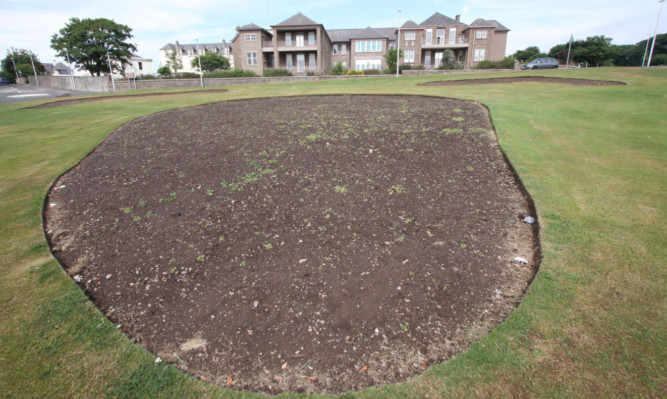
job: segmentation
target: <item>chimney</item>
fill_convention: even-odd
[[[460,15],[456,15],[456,17],[455,18],[457,22],[460,22],[460,18],[461,16]]]

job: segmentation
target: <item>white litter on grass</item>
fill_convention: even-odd
[[[162,362],[163,360],[159,357],[158,356],[155,360],[155,364],[158,364]]]
[[[529,224],[533,224],[535,221],[535,219],[534,218],[530,216],[527,216],[523,218],[523,221]]]
[[[81,276],[79,275],[75,275],[74,277],[73,275],[73,279],[76,283],[80,283],[81,281]]]
[[[512,260],[521,264],[528,264],[528,261],[525,259],[521,257],[516,257]]]

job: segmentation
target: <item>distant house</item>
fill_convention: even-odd
[[[508,29],[496,20],[477,19],[469,25],[461,21],[459,16],[451,18],[437,12],[419,24],[409,19],[400,27],[400,38],[398,28],[378,28],[325,30],[322,25],[299,13],[267,30],[252,23],[238,28],[233,42],[233,67],[248,69],[260,74],[266,69],[277,68],[287,69],[296,74],[316,73],[321,74],[327,73],[333,64],[340,62],[345,68],[359,70],[375,69],[379,70],[387,68],[386,55],[388,50],[398,46],[404,54],[398,63],[432,69],[440,66],[445,50],[451,50],[456,59],[468,70],[484,60],[500,60],[505,57]]]
[[[69,76],[70,74],[70,68],[65,64],[61,62],[57,62],[53,67],[52,73],[50,73],[54,76]]]
[[[153,68],[152,59],[142,57],[134,53],[131,58],[129,63],[123,63],[123,71],[122,75],[127,76],[133,74],[138,77],[144,75],[151,75],[154,73]],[[118,73],[113,74],[118,76]]]
[[[232,64],[232,46],[223,39],[221,43],[180,44],[177,40],[175,44],[169,43],[160,49],[161,63],[162,66],[170,66],[172,62],[171,57],[175,54],[175,59],[180,62],[181,67],[177,69],[177,72],[198,72],[198,68],[192,66],[192,61],[196,59],[198,54],[203,55],[208,52],[212,52],[220,54],[224,56],[230,60],[230,64]]]

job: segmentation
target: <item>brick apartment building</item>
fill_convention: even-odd
[[[296,74],[327,74],[334,64],[340,62],[345,68],[359,70],[376,69],[381,70],[387,68],[386,55],[388,50],[396,47],[399,33],[399,47],[404,52],[399,64],[422,65],[427,69],[433,69],[439,66],[445,50],[451,50],[457,59],[468,70],[484,60],[498,61],[505,57],[508,29],[496,20],[477,19],[470,24],[463,23],[458,15],[453,19],[437,12],[419,24],[409,19],[399,28],[378,28],[325,30],[324,26],[299,13],[267,30],[253,23],[239,27],[230,47],[225,42],[221,52],[229,53],[234,68],[242,68],[262,74],[265,69],[287,69]],[[163,47],[163,66],[169,51],[180,51],[183,55],[196,56],[194,45],[181,45],[177,44]],[[200,53],[209,51],[207,45],[200,45]],[[183,60],[183,66],[189,65],[189,60]]]

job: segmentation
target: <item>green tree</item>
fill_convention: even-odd
[[[171,71],[170,67],[166,66],[161,66],[163,67],[158,68],[157,72],[159,75],[166,76],[170,76],[172,72]]]
[[[573,59],[577,62],[586,62],[598,66],[602,65],[606,61],[614,58],[617,53],[617,49],[611,46],[612,38],[608,38],[603,35],[595,36],[587,37],[585,41],[577,41],[572,44],[572,53]]]
[[[457,61],[455,55],[452,50],[446,49],[443,52],[443,56],[441,62],[442,63],[436,67],[439,69],[463,69],[463,64]]]
[[[342,62],[338,62],[333,66],[330,73],[333,75],[342,75],[346,72],[344,66],[343,68]]]
[[[203,55],[200,55],[199,58],[201,62],[201,67],[204,72],[211,72],[217,70],[230,70],[230,64],[228,58],[218,53],[212,52],[208,52]],[[194,69],[199,67],[199,61],[197,58],[193,58],[191,65]]]
[[[39,60],[37,56],[29,50],[23,49],[13,49],[7,51],[7,55],[0,63],[1,66],[0,77],[11,80],[15,80],[16,78],[17,71],[19,71],[21,76],[26,77],[34,74],[31,59],[31,55],[36,70],[38,74],[43,74],[46,70]],[[14,64],[16,65],[16,69],[14,68]]]
[[[167,54],[167,60],[166,62],[168,67],[172,69],[174,73],[177,73],[179,68],[180,70],[183,66],[181,61],[178,57],[176,50],[173,50]]]
[[[530,46],[523,50],[519,50],[512,55],[513,58],[522,62],[526,63],[531,61],[542,56],[547,56],[540,52],[538,46]]]
[[[385,57],[388,66],[388,70],[394,73],[396,72],[397,52],[398,51],[394,48],[390,49],[389,49]],[[403,57],[403,52],[402,50],[398,50],[399,52],[398,57],[401,58]]]
[[[65,57],[67,50],[71,59],[79,69],[85,69],[93,75],[99,76],[103,73],[110,73],[106,54],[110,58],[114,69],[120,70],[122,64],[128,63],[133,51],[137,49],[135,45],[125,42],[133,37],[129,27],[104,18],[90,19],[71,18],[64,28],[51,37],[51,47],[58,52],[58,56]]]

